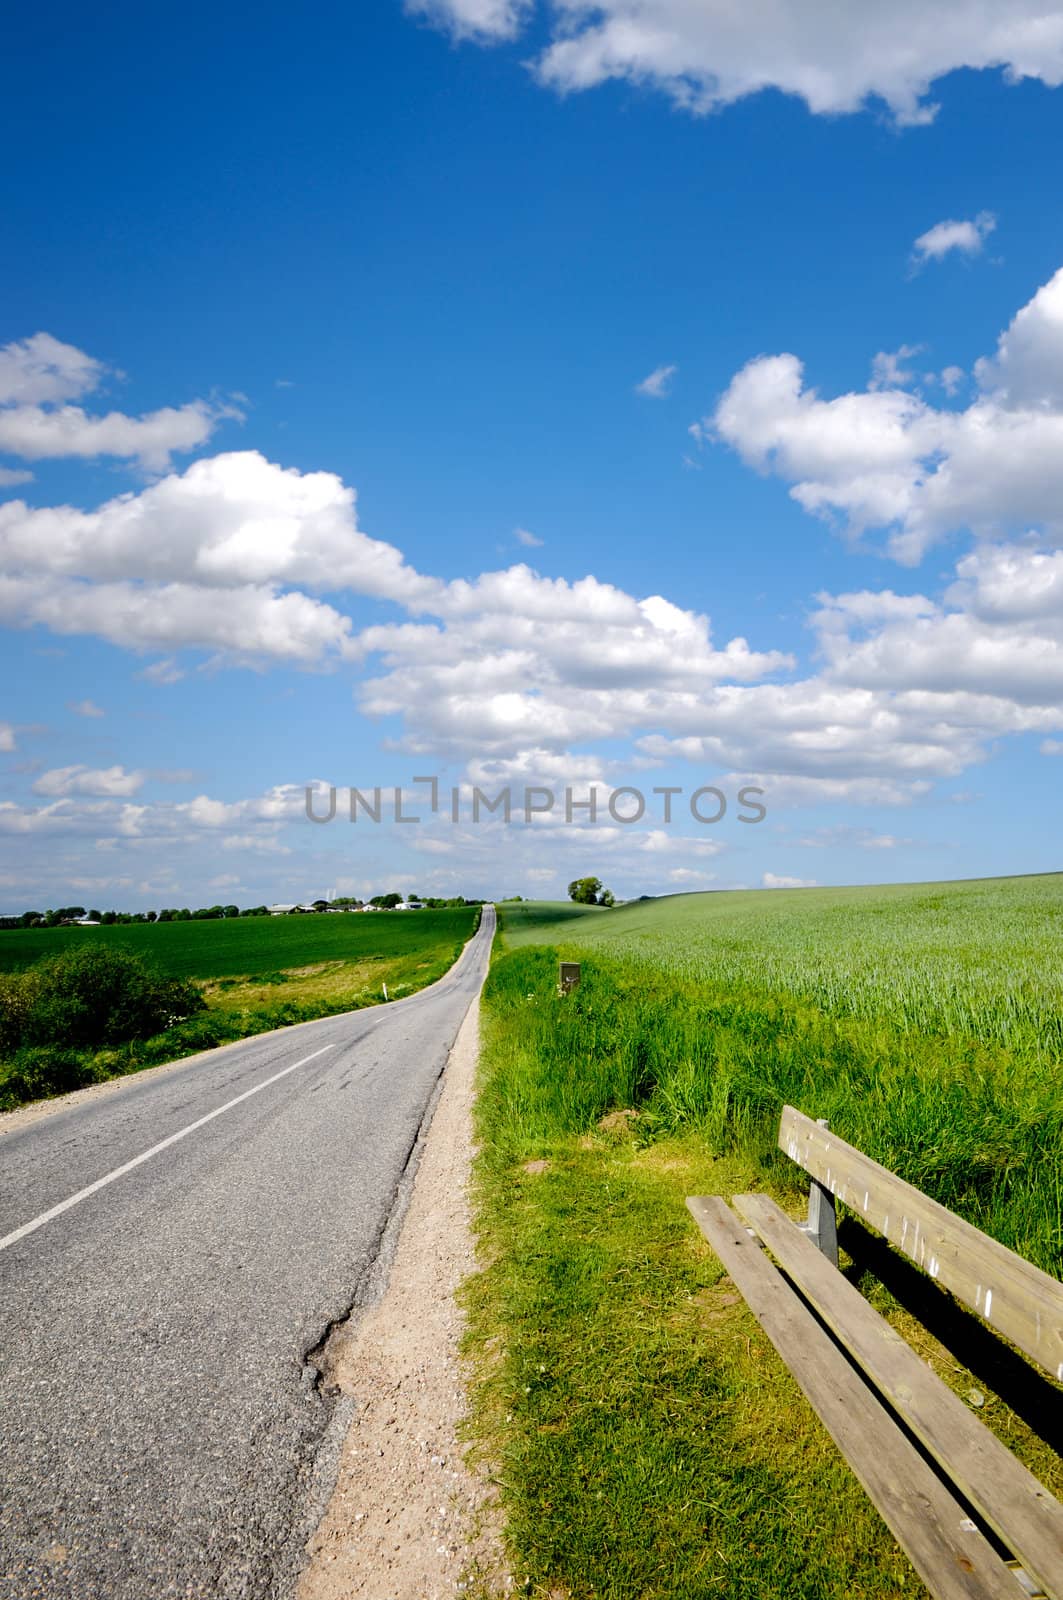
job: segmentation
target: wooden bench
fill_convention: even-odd
[[[936,1375],[837,1268],[834,1201],[841,1202],[1054,1379],[1063,1379],[1063,1285],[926,1196],[802,1113],[788,1106],[782,1113],[778,1144],[813,1180],[808,1224],[796,1224],[765,1194],[734,1196],[734,1210],[720,1197],[694,1197],[686,1201],[698,1225],[931,1593],[941,1600],[1018,1600],[1033,1595],[1063,1600],[1063,1506]]]

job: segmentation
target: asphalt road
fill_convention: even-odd
[[[312,1355],[328,1331],[365,1297],[425,1113],[458,1028],[483,979],[495,918],[485,907],[481,930],[444,980],[406,1000],[265,1035],[70,1102],[26,1126],[0,1126],[0,1595],[5,1600],[158,1600],[179,1596],[265,1600],[292,1595],[309,1533],[323,1508],[347,1418],[321,1381]]]

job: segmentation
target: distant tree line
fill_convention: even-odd
[[[129,912],[111,909],[102,911],[77,905],[43,910],[27,910],[18,915],[0,916],[0,929],[53,928],[87,921],[107,926],[266,916],[270,914],[270,907],[262,905],[240,909],[236,904],[216,905],[194,909],[165,907],[157,911]],[[405,897],[397,891],[373,896],[368,902],[345,896],[331,900],[319,899],[295,908],[300,911],[359,910],[365,902],[381,909],[391,909],[403,903]],[[442,898],[411,895],[407,898],[431,909],[450,908],[483,904],[481,900],[467,900],[461,896]]]
[[[214,905],[193,910],[189,908],[164,908],[158,911],[128,912],[111,909],[104,911],[92,908],[87,911],[83,906],[71,906],[39,911],[30,910],[15,916],[0,916],[0,929],[67,926],[85,920],[105,925],[216,919],[245,916],[263,916],[268,914],[268,908],[264,906],[242,909],[235,905]]]

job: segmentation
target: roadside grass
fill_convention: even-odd
[[[805,928],[811,971],[800,974],[790,945],[790,983],[777,985],[772,946],[775,895],[765,895],[765,961],[743,963],[740,983],[725,951],[720,972],[700,949],[688,910],[681,957],[654,961],[604,930],[617,914],[565,920],[559,948],[531,941],[508,949],[532,921],[522,906],[508,907],[486,992],[476,1182],[483,1271],[465,1287],[474,1385],[471,1436],[500,1479],[514,1571],[537,1597],[777,1597],[883,1600],[925,1592],[690,1219],[684,1195],[766,1190],[794,1214],[805,1204],[802,1176],[774,1147],[780,1105],[794,1103],[1048,1271],[1061,1276],[1063,1088],[1030,1021],[1046,1000],[1026,943],[1015,958],[1024,975],[985,963],[982,995],[1014,986],[1025,999],[1006,1029],[950,1031],[936,1001],[937,1028],[914,1028],[910,1007],[829,1008],[811,998],[832,950],[823,928]],[[986,1386],[917,1324],[859,1262],[850,1268],[873,1301],[961,1395]],[[1063,1465],[1027,1424],[992,1392],[978,1412],[1057,1494],[1063,1492]],[[559,956],[582,961],[582,985],[565,999],[556,993]],[[914,954],[909,965],[932,986],[934,963]],[[549,916],[534,919],[534,940],[549,936]]]
[[[258,919],[86,929],[32,930],[0,933],[0,953],[6,938],[20,939],[43,955],[75,945],[48,936],[72,934],[85,943],[100,935],[116,935],[112,944],[144,954],[167,976],[196,977],[207,1008],[153,1036],[91,1051],[57,1047],[22,1049],[0,1063],[0,1111],[278,1028],[384,1002],[384,985],[390,1000],[400,999],[440,979],[452,965],[479,923],[478,907],[356,916]],[[23,961],[8,970],[23,970],[32,963]],[[299,923],[289,934],[285,925]]]

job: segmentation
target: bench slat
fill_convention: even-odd
[[[943,1382],[766,1194],[734,1196],[735,1206],[878,1389],[965,1495],[1053,1600],[1063,1600],[1063,1507]]]
[[[1022,1600],[1020,1584],[888,1413],[832,1339],[765,1255],[721,1197],[690,1197],[686,1203],[700,1228],[920,1576],[938,1600]]]
[[[780,1123],[778,1146],[836,1197],[1056,1379],[1063,1380],[1063,1284],[945,1208],[791,1106],[784,1107]]]

